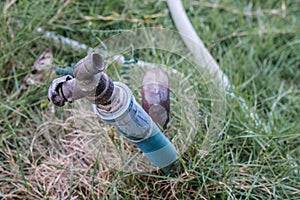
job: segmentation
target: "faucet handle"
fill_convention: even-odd
[[[72,76],[68,75],[65,76],[61,77],[60,77],[53,80],[48,90],[48,100],[52,103],[57,106],[64,106],[65,102],[72,102],[72,98],[67,96],[70,96],[68,95],[64,95],[63,86],[64,83],[73,79]],[[69,84],[69,86],[72,87],[72,85],[68,83],[67,88]],[[73,90],[73,88],[68,88],[71,90]]]

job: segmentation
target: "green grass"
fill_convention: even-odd
[[[233,92],[245,99],[247,105],[257,113],[263,123],[260,127],[251,119],[246,117],[237,100],[228,98],[225,132],[207,156],[203,157],[199,151],[202,147],[201,130],[195,141],[184,155],[181,162],[185,167],[185,172],[178,178],[165,177],[157,172],[140,174],[136,173],[122,172],[108,168],[101,153],[88,152],[88,141],[97,131],[92,123],[90,130],[75,131],[72,107],[54,108],[47,104],[47,89],[52,79],[46,76],[42,83],[26,87],[22,79],[31,72],[31,67],[45,49],[51,48],[54,55],[53,65],[67,65],[76,62],[87,54],[61,47],[36,32],[38,27],[75,40],[93,47],[122,30],[149,27],[162,27],[175,30],[175,26],[167,12],[166,2],[150,0],[140,1],[81,1],[77,0],[67,1],[0,1],[0,126],[0,197],[4,199],[50,199],[54,198],[71,199],[196,199],[300,199],[300,103],[300,4],[299,0],[237,1],[227,0],[214,2],[203,0],[183,1],[187,13],[198,33],[235,88]],[[145,59],[168,63],[159,52],[156,58],[147,54],[141,56]],[[182,69],[186,75],[192,71],[183,65]],[[194,85],[201,85],[200,81]],[[6,6],[11,2],[10,8]]]

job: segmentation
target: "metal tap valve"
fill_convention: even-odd
[[[81,60],[76,64],[74,68],[74,72],[75,78],[73,78],[69,75],[54,79],[48,90],[48,97],[49,101],[58,106],[64,106],[65,102],[73,103],[73,101],[84,97],[88,99],[91,103],[105,105],[109,103],[114,89],[114,85],[112,81],[106,74],[101,72],[104,70],[105,66],[103,59],[98,53],[93,52]]]

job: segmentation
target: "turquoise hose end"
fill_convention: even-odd
[[[100,107],[96,105],[93,105],[95,113],[104,121],[113,126],[130,141],[141,150],[153,165],[162,169],[164,173],[168,175],[170,174],[168,169],[173,169],[173,165],[178,162],[178,157],[177,152],[175,147],[154,122],[151,118],[145,111],[136,101],[129,88],[125,84],[118,82],[114,82],[115,89],[113,95],[112,106],[116,101],[119,108],[116,108],[111,111],[105,110],[105,107]]]
[[[137,142],[131,140],[144,154],[154,165],[160,168],[164,168],[168,166],[177,160],[178,160],[177,152],[174,146],[166,136],[162,132],[157,126],[155,123],[152,123],[153,128],[150,137],[146,138],[141,141]]]

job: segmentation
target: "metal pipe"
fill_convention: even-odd
[[[105,69],[105,66],[103,58],[98,53],[92,52],[92,53],[88,55],[84,58],[79,61],[74,67],[74,75],[78,81],[91,81],[95,75],[101,72]]]

